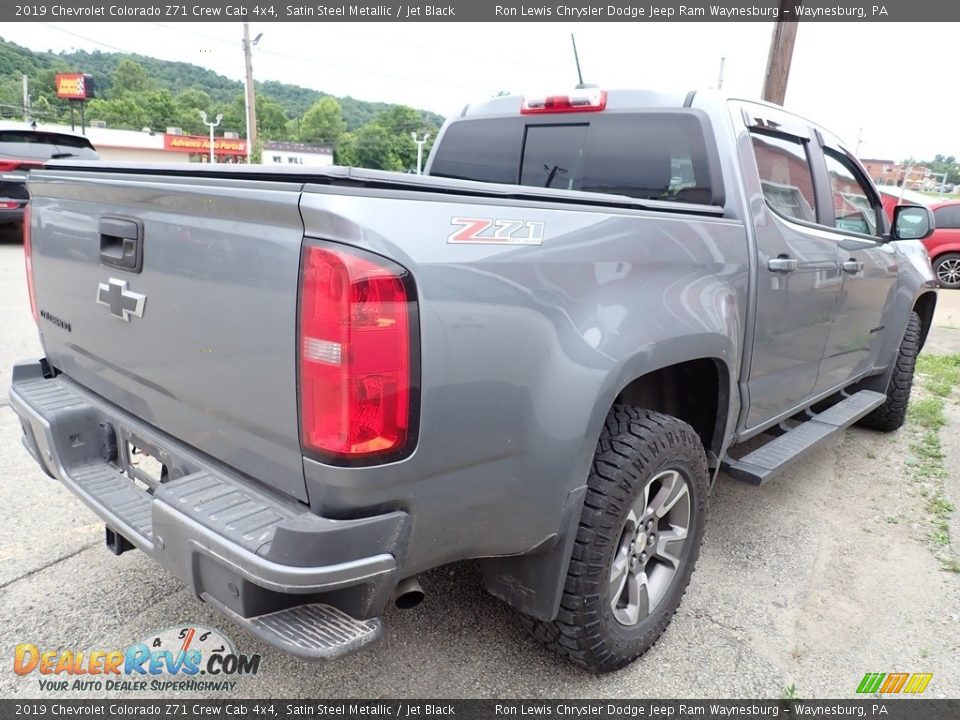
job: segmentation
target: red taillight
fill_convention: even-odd
[[[44,163],[36,161],[8,160],[0,160],[0,172],[4,172],[20,170],[40,169]]]
[[[525,98],[521,107],[521,114],[555,113],[600,111],[605,109],[607,96],[605,91],[594,88],[584,88],[565,95],[557,95],[534,98]]]
[[[24,207],[23,224],[23,243],[27,284],[30,304],[33,317],[36,323],[39,323],[34,284],[34,280],[30,223],[30,207],[29,204]]]
[[[361,460],[366,457],[394,455],[406,449],[412,433],[412,366],[413,298],[403,270],[388,261],[310,245],[304,249],[302,264],[299,343],[301,430],[303,448],[336,458]]]

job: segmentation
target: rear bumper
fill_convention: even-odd
[[[59,479],[112,529],[182,579],[200,597],[269,642],[289,652],[306,657],[333,657],[365,644],[372,638],[332,653],[287,643],[276,633],[257,632],[263,618],[300,606],[330,606],[362,622],[379,614],[396,588],[398,561],[408,537],[409,516],[398,511],[354,520],[335,520],[314,515],[303,504],[259,487],[73,383],[65,376],[45,377],[46,364],[35,361],[15,365],[10,393],[11,404],[21,421],[24,447],[50,476]],[[123,470],[127,462],[126,445],[131,438],[164,463],[170,479],[151,490],[133,482]],[[379,634],[379,620],[368,626]]]

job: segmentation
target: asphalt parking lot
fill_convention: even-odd
[[[854,428],[776,482],[758,490],[721,477],[712,496],[706,541],[687,596],[671,627],[653,650],[627,669],[603,677],[579,670],[552,656],[527,637],[511,610],[483,592],[475,567],[470,562],[434,571],[421,579],[428,599],[414,610],[387,612],[385,639],[366,651],[329,665],[303,663],[265,646],[203,605],[177,580],[135,551],[116,558],[103,549],[102,524],[65,489],[42,474],[21,446],[19,425],[5,398],[13,361],[41,354],[28,306],[21,247],[17,237],[0,238],[0,529],[0,658],[0,697],[43,697],[35,675],[21,678],[10,670],[15,645],[28,641],[44,648],[123,648],[159,629],[197,624],[220,629],[245,653],[262,653],[259,675],[241,679],[231,697],[780,697],[793,684],[799,697],[850,697],[866,672],[933,672],[927,696],[960,698],[960,574],[944,571],[925,537],[925,500],[908,482],[911,436],[909,428],[888,436]],[[960,292],[943,292],[928,350],[960,352]],[[960,468],[960,416],[955,392],[947,413],[949,424],[942,432],[947,468]],[[945,494],[959,506],[957,471],[952,471]],[[956,517],[954,512],[954,556],[960,558]]]

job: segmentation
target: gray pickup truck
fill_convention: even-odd
[[[187,583],[197,596],[261,639],[302,658],[335,658],[379,638],[386,604],[410,606],[421,598],[417,575],[451,562],[478,558],[487,590],[516,608],[534,636],[576,663],[598,670],[619,668],[645,652],[667,627],[688,585],[703,536],[709,491],[719,472],[759,486],[853,422],[887,432],[903,424],[916,359],[935,313],[935,281],[921,242],[934,223],[926,208],[900,207],[889,223],[870,180],[844,144],[822,128],[779,107],[699,92],[679,95],[580,88],[566,95],[537,98],[501,97],[466,107],[442,129],[424,177],[344,168],[285,172],[261,167],[142,165],[63,161],[31,173],[25,247],[30,294],[46,357],[15,365],[10,396],[30,455],[104,520],[110,550],[140,549]]]

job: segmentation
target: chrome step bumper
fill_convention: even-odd
[[[21,419],[24,446],[48,474],[62,482],[117,533],[182,579],[195,593],[265,641],[303,658],[328,659],[356,650],[379,637],[383,629],[375,617],[386,604],[397,583],[398,556],[404,551],[410,517],[402,511],[353,520],[334,520],[315,515],[304,505],[242,478],[63,377],[44,377],[44,366],[37,362],[15,365],[10,393],[11,406]],[[121,428],[161,450],[175,472],[153,491],[135,483],[122,469],[116,439]],[[326,603],[323,595],[335,591],[337,607]]]

